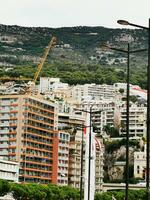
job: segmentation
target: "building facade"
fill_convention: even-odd
[[[113,101],[109,100],[97,100],[99,101],[91,100],[87,100],[83,101],[81,102],[83,103],[75,104],[76,108],[83,110],[89,110],[92,105],[92,112],[96,111],[100,111],[92,114],[92,122],[95,129],[95,132],[101,135],[105,134],[104,133],[104,128],[107,124],[108,125],[112,127],[113,127],[115,122],[114,123],[115,117],[115,103]],[[86,115],[86,113],[83,114]]]
[[[9,181],[18,182],[19,180],[19,163],[6,160],[4,160],[1,156],[0,159],[0,179]]]
[[[134,152],[134,177],[137,178],[141,178],[145,179],[146,175],[145,177],[146,173],[146,146],[145,144],[144,149],[143,151],[138,151]]]
[[[30,182],[47,184],[52,182],[57,184],[58,150],[58,142],[57,119],[57,108],[55,104],[51,102],[44,100],[43,98],[25,95],[9,95],[5,96],[0,96],[0,155],[11,161],[17,161],[19,164],[19,182]]]
[[[67,132],[63,131],[59,131],[59,139],[58,156],[58,177],[57,181],[58,185],[68,185],[68,178],[69,162],[69,150],[70,134]]]
[[[146,107],[142,105],[131,104],[129,110],[129,131],[130,137],[144,137],[146,133]],[[120,134],[122,135],[126,135],[126,115],[127,117],[126,110],[126,105],[124,104],[119,108],[119,112],[118,116],[120,120]]]
[[[80,130],[81,131],[77,131],[76,134],[75,134],[71,136],[70,145],[69,150],[70,148],[69,161],[69,175],[68,184],[72,187],[76,188],[80,188],[81,174],[81,155],[82,135],[82,131]],[[95,162],[95,190],[98,192],[102,191],[103,183],[104,169],[103,171],[104,161],[104,156],[103,158],[104,151],[104,147],[101,140],[97,138],[95,138],[96,155]],[[83,175],[83,184],[84,186],[85,167],[85,135],[84,137],[83,156]],[[83,189],[83,186],[82,187]]]

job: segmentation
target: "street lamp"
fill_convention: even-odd
[[[130,54],[140,52],[145,51],[148,49],[131,50],[130,51],[130,46],[128,42],[127,50],[111,47],[106,45],[102,45],[101,47],[107,49],[109,49],[124,53],[128,54],[127,55],[127,77],[126,81],[127,85],[126,102],[126,114],[127,112],[126,117],[126,168],[125,173],[126,185],[125,200],[128,200],[128,196],[129,180],[129,106],[130,90]],[[126,20],[124,23],[125,24],[127,24]]]
[[[90,195],[91,190],[90,192],[91,182],[91,163],[92,155],[91,157],[92,149],[92,114],[100,113],[104,111],[105,110],[97,110],[93,111],[92,108],[94,104],[92,105],[91,105],[89,110],[76,109],[76,108],[73,110],[77,110],[82,112],[89,113],[90,117],[89,126],[85,126],[85,127],[89,127],[90,128],[89,135],[89,150],[88,157],[89,155],[88,164],[88,196],[87,200],[93,199],[92,198]]]
[[[149,165],[150,147],[150,18],[149,21],[149,26],[147,27],[131,23],[127,21],[123,20],[119,20],[116,22],[122,25],[129,25],[134,27],[141,28],[148,31],[148,58],[147,75],[147,151],[146,168],[147,168],[146,175],[146,180],[147,196],[147,200],[149,199],[149,185],[150,181],[149,176],[150,175],[149,171],[150,163]]]

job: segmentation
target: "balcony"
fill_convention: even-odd
[[[8,107],[9,108],[4,108],[4,109],[0,111],[0,113],[10,113],[10,108]]]
[[[8,141],[9,139],[9,137],[7,136],[3,136],[5,137],[0,137],[0,141]]]
[[[58,166],[61,167],[68,167],[68,163],[59,163]]]
[[[10,119],[10,115],[7,114],[3,116],[0,116],[0,120],[9,120]]]
[[[10,126],[9,122],[3,122],[5,123],[0,123],[0,127],[9,127]]]
[[[9,134],[9,129],[7,130],[0,130],[1,134]]]
[[[7,148],[9,147],[9,145],[5,143],[4,144],[0,144],[0,149]]]

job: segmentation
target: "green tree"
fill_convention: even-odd
[[[79,190],[72,188],[68,186],[63,186],[62,188],[64,195],[64,199],[67,200],[78,200],[80,196],[79,191]]]
[[[109,193],[96,193],[95,196],[94,200],[112,200],[112,195]]]
[[[110,137],[118,137],[119,135],[119,130],[114,127],[113,127],[108,124],[104,126],[103,129],[109,136],[110,134]]]
[[[124,89],[120,88],[119,91],[122,95],[124,93]]]
[[[7,181],[3,180],[0,180],[0,196],[4,196],[6,194],[10,191],[10,185]]]
[[[13,193],[13,197],[17,200],[21,200],[19,199],[24,200],[30,199],[29,198],[29,192],[28,187],[24,186],[26,185],[20,184],[12,184],[11,191]]]

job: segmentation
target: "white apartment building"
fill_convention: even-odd
[[[1,156],[0,159],[0,179],[7,180],[7,181],[11,181],[18,182],[19,176],[19,163],[6,160],[4,160]]]
[[[114,98],[115,94],[114,86],[112,85],[107,85],[103,84],[105,85],[89,84],[86,84],[82,85],[77,85],[73,87],[72,87],[71,91],[71,95],[72,101],[81,102],[83,100],[88,99],[92,100],[90,99],[98,100],[105,99],[109,99],[109,100]]]
[[[141,137],[145,136],[146,132],[146,107],[142,105],[131,104],[130,108],[129,109],[129,131],[130,137]],[[124,104],[119,108],[118,117],[119,122],[120,126],[120,131],[119,131],[121,135],[125,135],[126,133],[126,105]]]
[[[145,175],[146,163],[146,144],[144,150],[145,151],[134,152],[134,177],[137,178],[141,178],[145,179]]]
[[[116,83],[113,85],[116,91],[120,90],[118,89],[123,89],[125,92],[127,88],[127,84],[125,83]]]
[[[69,148],[70,134],[64,131],[59,131],[59,138],[58,155],[58,175],[57,180],[58,178],[57,183],[60,185],[68,185],[68,176],[69,160]]]
[[[40,93],[50,92],[63,89],[68,89],[68,85],[69,84],[65,83],[60,82],[60,78],[56,78],[44,77],[40,77],[40,85],[39,87]]]
[[[40,93],[51,93],[54,97],[63,98],[70,100],[72,102],[81,102],[82,100],[83,99],[89,97],[92,99],[98,100],[103,99],[113,99],[115,95],[115,90],[113,85],[108,85],[104,84],[102,85],[92,84],[88,84],[80,85],[70,86],[66,83],[62,83],[59,78],[53,78],[45,77],[41,77],[40,80],[40,85],[39,87]]]
[[[104,99],[113,99],[115,95],[115,91],[113,85],[109,85],[103,84],[104,85],[90,84],[84,84],[83,87],[83,96],[89,96],[94,97],[92,98],[97,100]]]
[[[40,77],[40,83],[39,87],[40,93],[44,93],[50,91],[52,87],[52,84],[55,83],[59,83],[60,81],[60,79],[58,78],[54,78],[44,77]]]
[[[96,132],[102,135],[104,134],[103,128],[107,125],[114,126],[114,121],[115,109],[115,105],[113,101],[109,100],[101,100],[97,101],[93,100],[89,100],[85,101],[81,101],[83,102],[79,104],[75,104],[75,107],[80,109],[83,110],[89,110],[92,105],[92,111],[102,111],[98,113],[93,113],[92,116],[92,121],[93,125],[96,129]],[[83,112],[85,116],[87,114]]]

